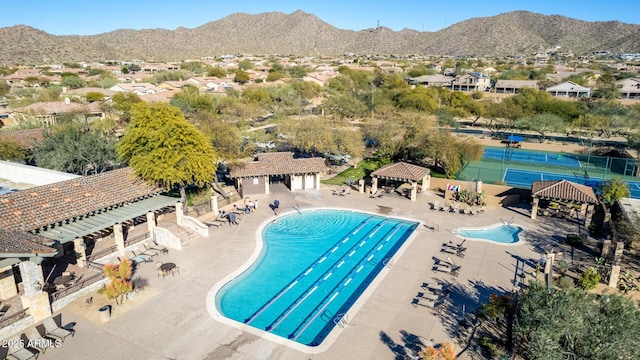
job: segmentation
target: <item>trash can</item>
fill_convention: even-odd
[[[108,305],[106,305],[98,309],[99,310],[100,320],[104,322],[109,321],[111,316],[110,308],[112,308]]]

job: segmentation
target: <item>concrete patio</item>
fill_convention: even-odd
[[[151,359],[394,359],[411,339],[440,343],[455,338],[458,322],[463,314],[476,308],[494,292],[510,292],[519,282],[516,268],[531,273],[544,248],[555,243],[567,233],[577,231],[577,224],[544,218],[534,221],[529,218],[529,206],[525,204],[508,208],[490,208],[477,216],[431,211],[429,203],[443,198],[435,194],[420,193],[415,203],[394,194],[373,199],[354,190],[348,196],[335,196],[328,187],[318,191],[299,191],[293,193],[279,186],[272,186],[272,194],[251,196],[261,204],[255,213],[241,216],[240,225],[212,227],[208,238],[192,237],[184,248],[153,259],[153,263],[140,264],[134,276],[148,280],[148,286],[134,299],[113,307],[110,321],[101,321],[98,309],[109,302],[102,295],[92,294],[92,301],[89,305],[84,297],[64,308],[58,315],[62,325],[74,322],[75,337],[67,339],[60,347],[47,350],[40,359],[103,359],[126,358]],[[245,263],[255,249],[257,227],[275,216],[268,206],[277,197],[280,201],[281,214],[294,211],[293,206],[298,206],[303,210],[318,207],[330,207],[354,209],[420,221],[429,227],[421,225],[414,235],[400,250],[389,264],[387,273],[377,279],[350,311],[344,328],[326,351],[314,354],[304,353],[213,320],[208,309],[215,305],[206,301],[215,284]],[[434,257],[446,260],[447,255],[439,253],[442,243],[461,240],[451,233],[453,228],[482,226],[509,221],[522,226],[526,243],[519,245],[501,245],[488,242],[466,241],[467,251],[464,258],[449,255],[461,268],[459,276],[432,272]],[[448,302],[439,314],[411,304],[422,283],[431,279],[452,284],[452,293]],[[159,261],[176,263],[180,268],[180,275],[158,278],[154,262]],[[456,353],[463,348],[455,344]],[[461,359],[470,358],[462,352]]]

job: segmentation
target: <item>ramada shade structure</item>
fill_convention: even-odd
[[[534,181],[532,184],[532,192],[533,204],[531,218],[535,219],[537,215],[540,200],[546,200],[580,205],[587,204],[585,224],[590,224],[594,206],[598,203],[598,199],[591,187],[583,185],[566,180],[546,180],[544,181]]]
[[[422,192],[426,191],[429,187],[430,175],[430,170],[427,168],[403,162],[396,162],[398,163],[389,164],[382,167],[371,173],[372,181],[372,193],[376,193],[379,180],[407,182],[411,184],[411,201],[415,201],[417,193],[417,185],[418,181],[422,180]]]

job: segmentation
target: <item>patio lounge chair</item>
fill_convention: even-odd
[[[441,296],[433,293],[425,292],[418,292],[416,298],[425,299],[430,301],[434,301],[440,300]]]
[[[412,301],[412,305],[415,307],[421,306],[433,309],[436,309],[440,307],[444,302],[443,300],[435,301],[430,301],[425,299],[419,298],[414,298]]]
[[[19,360],[36,359],[40,353],[36,351],[35,352],[22,346],[19,346],[20,342],[20,338],[17,336],[12,337],[6,340],[9,350],[8,349],[7,359],[15,359]]]
[[[25,330],[25,334],[29,340],[31,345],[38,350],[43,354],[45,353],[47,349],[52,347],[56,347],[55,342],[50,339],[46,339],[40,335],[38,331],[34,326]]]
[[[137,264],[147,262],[151,262],[151,257],[147,255],[136,254],[134,251],[129,251],[127,252],[126,253],[127,257],[135,264]]]
[[[461,248],[466,241],[466,238],[465,238],[458,244],[456,244],[451,241],[450,241],[447,243],[443,243],[442,246],[445,247],[447,247],[456,250],[459,248]]]
[[[149,246],[146,244],[144,244],[145,249],[150,250],[158,251],[160,253],[166,254],[170,251],[167,248],[154,242],[153,244]]]
[[[434,271],[438,271],[453,275],[453,276],[457,277],[459,273],[459,271],[461,267],[460,265],[444,266],[440,265],[435,267]]]
[[[2,319],[6,314],[10,308],[10,305],[4,305],[0,310],[0,319]]]
[[[142,256],[148,256],[150,260],[154,257],[159,255],[159,252],[154,250],[148,249],[145,245],[144,247],[144,251],[141,252],[137,255]]]
[[[44,327],[46,332],[44,335],[44,337],[56,340],[60,340],[62,342],[69,336],[74,336],[76,330],[70,329],[66,329],[58,326],[53,319],[54,318],[49,317],[49,318],[44,319],[42,323]]]

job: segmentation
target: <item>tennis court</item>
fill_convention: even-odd
[[[597,190],[602,183],[602,179],[596,179],[576,173],[577,174],[566,174],[550,173],[546,172],[507,168],[503,179],[503,183],[513,186],[526,187],[530,187],[534,181],[549,180],[567,180],[589,186]],[[640,199],[640,182],[631,181],[627,181],[628,188],[630,192],[631,198]]]
[[[485,147],[484,150],[484,159],[496,160],[512,162],[532,163],[536,163],[544,165],[554,165],[558,166],[580,168],[581,164],[577,157],[571,154],[538,152],[514,148],[507,148]]]

